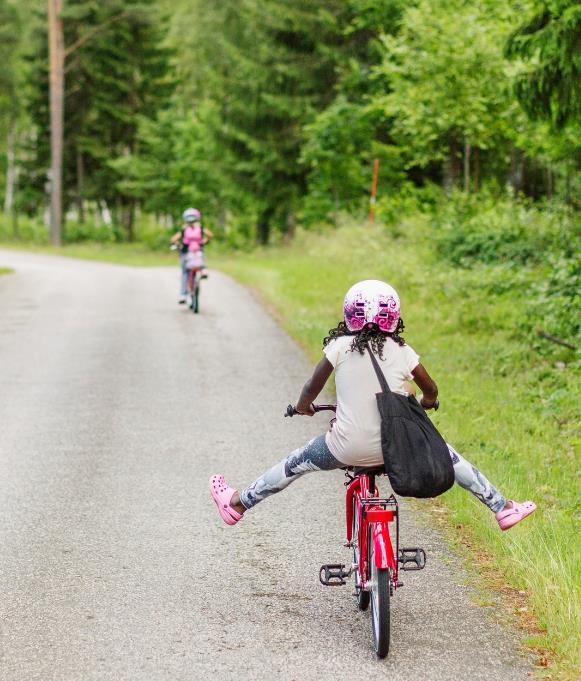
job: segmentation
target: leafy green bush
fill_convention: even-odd
[[[424,213],[432,213],[437,210],[442,201],[442,189],[436,185],[429,183],[422,187],[418,187],[410,182],[404,182],[396,193],[382,195],[378,202],[376,213],[378,218],[390,226],[401,221],[402,217],[412,215],[419,212]]]
[[[579,228],[576,214],[562,205],[534,206],[524,201],[500,200],[490,196],[480,197],[456,194],[448,202],[442,202],[434,211],[432,233],[438,256],[465,270],[474,270],[481,288],[485,288],[495,295],[520,290],[529,310],[525,325],[531,331],[541,329],[545,332],[574,343],[579,331],[579,288],[581,281],[581,265],[579,257]],[[543,343],[542,348],[547,352],[557,351],[558,346],[549,346]]]
[[[40,244],[44,244],[48,242],[48,228],[43,224],[41,220],[19,215],[15,226],[11,219],[7,219],[4,215],[0,215],[0,240],[5,241],[10,241],[17,240],[34,242]]]
[[[116,240],[114,231],[109,225],[97,225],[94,221],[90,220],[83,222],[68,220],[65,225],[63,231],[63,241],[66,243],[77,243],[85,241],[91,241],[101,243],[111,243]]]
[[[482,199],[458,193],[449,201],[443,204],[435,217],[435,238],[439,254],[454,264],[463,267],[470,267],[473,262],[494,263],[506,262],[516,265],[537,264],[545,261],[549,253],[570,252],[573,247],[573,225],[570,213],[562,207],[534,207],[524,202],[509,200],[500,200],[490,196]]]
[[[580,329],[579,302],[581,286],[581,259],[577,253],[570,257],[560,256],[554,256],[549,260],[550,269],[545,279],[537,286],[534,304],[536,309],[536,315],[543,330],[559,337],[573,341],[578,337]]]

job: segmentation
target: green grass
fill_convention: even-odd
[[[19,250],[25,250],[36,253],[65,256],[69,257],[115,263],[124,265],[145,267],[166,266],[177,266],[178,259],[176,253],[171,251],[161,251],[153,250],[146,245],[142,244],[83,242],[72,244],[67,244],[59,248],[51,246],[21,241],[0,241],[0,248]]]
[[[13,271],[12,269],[4,267],[0,267],[0,276],[12,273]]]
[[[299,234],[293,244],[246,254],[215,257],[211,263],[258,291],[277,315],[286,330],[305,347],[314,362],[321,356],[321,338],[340,319],[343,294],[354,281],[367,278],[386,279],[400,291],[407,338],[439,385],[442,407],[434,418],[446,438],[486,474],[506,495],[517,500],[534,499],[539,506],[537,513],[511,532],[501,533],[487,508],[457,486],[443,497],[451,527],[459,527],[460,538],[476,537],[483,555],[493,556],[493,565],[510,586],[527,594],[529,605],[541,630],[530,643],[552,651],[551,673],[562,678],[579,678],[580,622],[580,547],[578,527],[578,474],[575,457],[575,428],[580,389],[573,370],[575,357],[571,351],[541,346],[527,322],[527,289],[543,272],[530,269],[520,271],[514,285],[502,286],[503,268],[481,263],[467,270],[453,268],[434,255],[426,220],[416,217],[401,221],[396,232],[380,227],[349,226],[333,232]]]

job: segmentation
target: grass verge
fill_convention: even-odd
[[[516,614],[534,624],[527,644],[539,652],[539,674],[555,678],[580,679],[580,545],[578,527],[578,477],[575,456],[575,432],[579,387],[574,372],[575,356],[572,350],[540,347],[526,323],[527,287],[542,274],[532,269],[522,272],[521,286],[498,286],[498,274],[493,265],[479,264],[471,269],[454,268],[436,257],[427,226],[421,217],[405,218],[394,233],[380,227],[353,226],[330,232],[299,234],[292,245],[244,254],[214,257],[211,263],[259,292],[269,307],[275,310],[285,329],[305,347],[314,361],[320,357],[322,336],[340,319],[343,294],[357,280],[373,277],[390,281],[401,294],[407,339],[439,384],[442,407],[434,419],[449,441],[479,467],[508,496],[519,500],[534,499],[540,508],[535,515],[509,533],[500,533],[488,509],[456,486],[442,498],[451,534],[463,542],[489,583],[503,583],[508,591],[527,601]]]
[[[72,244],[67,244],[59,248],[47,245],[41,245],[30,242],[21,241],[0,241],[0,248],[15,250],[22,250],[42,254],[56,255],[133,266],[145,267],[168,266],[177,266],[178,260],[176,253],[171,251],[156,251],[143,244],[108,243],[92,242],[83,242]]]

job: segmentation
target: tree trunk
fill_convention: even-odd
[[[16,149],[18,141],[16,120],[12,120],[7,137],[7,148],[6,152],[7,160],[6,181],[4,211],[7,221],[11,218],[13,239],[19,239],[18,210],[16,200],[18,186],[19,168],[16,161]]]
[[[131,244],[134,240],[135,236],[134,232],[135,214],[135,199],[129,199],[122,202],[122,217],[123,223],[127,237],[127,241]]]
[[[15,161],[16,127],[14,121],[10,127],[7,137],[6,150],[7,163],[4,208],[4,212],[7,219],[11,216],[13,209],[15,198],[16,162]]]
[[[270,233],[270,223],[272,216],[273,212],[271,208],[266,208],[261,214],[257,223],[257,240],[260,245],[267,245],[269,241]]]
[[[465,142],[464,147],[463,171],[464,175],[464,191],[469,193],[470,189],[470,168],[471,146],[469,142]]]
[[[219,213],[218,218],[219,231],[224,234],[228,234],[229,230],[227,216],[226,208],[222,208]]]
[[[479,148],[475,146],[473,155],[474,157],[474,174],[473,181],[474,191],[477,192],[479,191],[480,177],[480,167]]]
[[[62,239],[62,175],[63,153],[64,117],[64,40],[62,19],[63,5],[63,0],[48,0],[49,84],[50,124],[51,134],[50,221],[51,244],[60,247]]]
[[[458,144],[453,140],[449,145],[449,154],[447,159],[443,163],[443,187],[447,192],[451,191],[456,184],[460,173],[459,165]]]
[[[76,166],[77,194],[76,198],[78,217],[79,223],[84,224],[85,220],[84,199],[84,158],[81,150],[77,148],[76,153]]]
[[[547,165],[546,172],[546,188],[548,200],[553,198],[553,175],[551,167]]]
[[[15,203],[12,212],[12,227],[13,237],[16,241],[19,237],[19,220],[18,211]]]
[[[573,161],[566,164],[565,185],[565,202],[568,206],[572,204],[571,196],[572,176]]]
[[[332,188],[333,201],[334,205],[333,218],[333,223],[336,228],[338,226],[339,220],[340,202],[339,198],[339,194],[336,186],[334,184]]]
[[[293,211],[289,211],[287,214],[285,236],[285,242],[291,242],[295,235],[296,229],[296,217]]]
[[[114,223],[115,210],[112,210],[104,199],[98,199],[98,208],[97,215],[100,221],[100,223],[108,227],[115,226]]]
[[[524,179],[523,155],[521,150],[512,147],[510,159],[510,171],[509,182],[515,195],[521,192],[523,188]]]

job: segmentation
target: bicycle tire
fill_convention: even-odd
[[[359,529],[356,514],[356,504],[354,499],[353,504],[352,527],[353,557],[353,562],[359,565],[358,536]],[[365,591],[357,588],[358,581],[357,576],[357,572],[355,572],[355,577],[356,591],[355,596],[358,610],[362,611],[366,611],[369,607],[371,595],[369,591]]]
[[[194,273],[192,283],[192,287],[190,297],[190,308],[194,314],[199,313],[199,291],[200,285],[197,273]]]
[[[388,654],[390,645],[390,598],[391,574],[389,569],[377,569],[375,566],[375,561],[373,544],[371,542],[369,554],[370,556],[371,580],[372,584],[371,591],[371,618],[374,648],[377,656],[384,659]]]

